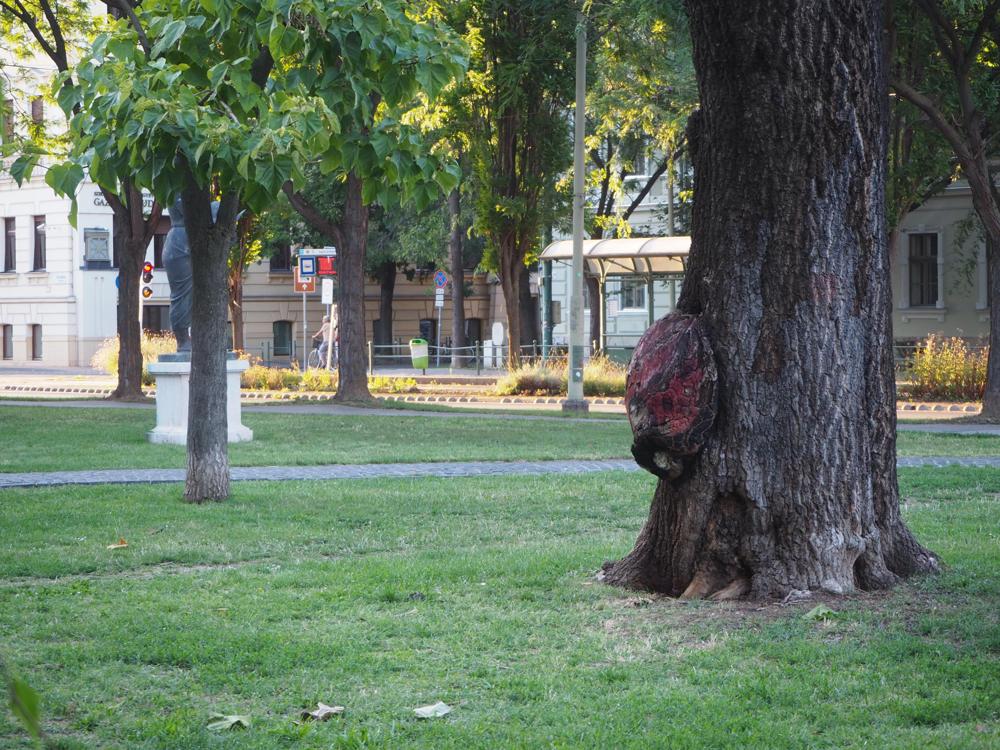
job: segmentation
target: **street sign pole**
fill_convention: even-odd
[[[307,295],[304,291],[302,294],[302,341],[301,370],[304,371],[308,368],[308,357],[309,351],[307,347]]]
[[[333,280],[329,278],[324,278],[322,282],[322,302],[327,305],[328,328],[327,333],[328,338],[327,344],[325,368],[329,371],[331,367],[332,357],[332,351],[337,342],[334,333],[332,310],[333,296]]]

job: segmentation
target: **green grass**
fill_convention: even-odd
[[[339,416],[244,412],[244,423],[255,432],[252,443],[230,445],[230,459],[233,466],[535,459],[622,458],[630,456],[631,434],[626,420],[563,421],[513,418],[509,415],[462,414],[443,419],[402,410],[397,414],[382,416]],[[0,452],[0,472],[10,472],[131,468],[182,468],[185,464],[184,446],[152,445],[146,439],[146,432],[154,426],[155,414],[151,409],[40,407],[0,407],[0,435],[18,437],[4,441],[4,450]],[[898,446],[900,456],[1000,456],[1000,437],[900,432]]]
[[[945,434],[904,430],[897,432],[897,451],[900,456],[954,456],[959,457],[1000,456],[1000,436],[988,435],[977,435]]]
[[[629,457],[631,434],[626,421],[581,422],[492,418],[472,414],[446,418],[422,416],[405,412],[383,416],[338,416],[244,412],[244,424],[254,430],[254,441],[230,446],[231,465],[240,466],[485,460],[599,458]],[[17,435],[17,439],[5,440],[0,456],[0,472],[101,469],[184,467],[185,446],[149,444],[145,433],[155,425],[155,414],[151,409],[62,408],[40,407],[0,407],[0,435]]]
[[[0,492],[0,636],[7,658],[43,695],[44,726],[61,747],[230,748],[768,747],[993,748],[1000,742],[1000,627],[996,605],[1000,594],[1000,472],[988,469],[902,470],[906,518],[922,540],[943,556],[947,571],[882,594],[828,602],[836,614],[818,622],[802,616],[814,603],[783,607],[686,603],[645,597],[593,583],[592,575],[603,560],[628,552],[647,510],[653,482],[647,475],[616,473],[582,476],[236,484],[230,502],[194,507],[179,502],[180,486],[38,488]],[[299,711],[319,701],[347,706],[347,714],[323,725],[295,725]],[[213,711],[251,715],[254,726],[245,732],[211,733],[204,726]],[[0,711],[0,748],[30,747],[12,718]],[[448,718],[422,722],[410,710],[438,699],[457,707]],[[130,545],[121,551],[105,549],[122,535]]]

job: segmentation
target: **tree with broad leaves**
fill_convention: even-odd
[[[112,212],[114,253],[119,265],[117,328],[119,343],[117,384],[110,398],[128,401],[144,400],[142,385],[141,324],[139,317],[139,292],[141,272],[147,249],[161,217],[161,204],[155,201],[147,214],[144,210],[142,191],[127,170],[117,175],[115,180],[99,186]],[[10,50],[20,50],[34,54],[40,51],[59,72],[68,76],[73,59],[81,54],[100,24],[100,19],[92,14],[89,3],[79,0],[56,4],[48,0],[0,0],[0,38]],[[17,154],[11,165],[11,172],[19,183],[31,175],[37,164],[54,158],[64,145],[51,137],[55,134],[35,132],[30,140],[0,145],[0,155]],[[107,4],[110,14],[131,15],[134,7],[128,0],[113,0]],[[47,181],[61,177],[57,172],[46,176]]]
[[[654,4],[643,0],[631,0],[627,2],[595,3],[591,11],[592,31],[588,33],[589,79],[586,111],[587,121],[588,190],[597,200],[588,210],[588,234],[595,238],[631,235],[630,219],[663,176],[667,182],[667,234],[673,234],[676,164],[684,151],[686,120],[698,102],[687,22],[680,0]],[[601,341],[601,319],[594,307],[590,317],[590,341]],[[590,299],[597,300],[601,292],[597,275],[584,273]],[[630,175],[642,175],[631,193],[625,191],[625,178]]]
[[[1000,151],[1000,0],[895,0],[895,19],[903,19],[893,24],[894,33],[904,44],[921,45],[929,52],[917,78],[909,68],[896,68],[890,84],[895,93],[921,112],[948,144],[970,189],[974,209],[983,226],[986,241],[988,285],[990,290],[990,348],[982,416],[994,419],[1000,418],[1000,317],[1000,190],[997,185],[997,170],[994,158]]]
[[[117,22],[107,33],[99,34],[71,80],[66,75],[57,82],[64,111],[71,114],[74,161],[63,165],[54,182],[64,193],[73,194],[86,167],[97,184],[113,183],[114,175],[130,168],[136,184],[149,188],[161,202],[181,195],[193,267],[192,361],[185,498],[196,503],[229,495],[226,407],[226,356],[227,262],[240,204],[257,213],[271,204],[286,184],[303,186],[305,165],[318,162],[347,182],[348,193],[357,203],[377,197],[378,188],[362,194],[357,171],[379,165],[389,184],[419,193],[418,199],[434,197],[428,181],[455,183],[446,166],[427,157],[418,136],[395,120],[394,105],[422,94],[430,96],[462,68],[460,44],[438,28],[408,17],[400,3],[345,0],[250,1],[218,0],[149,0],[137,9],[137,23]],[[372,96],[373,69],[379,71],[382,89],[378,108]],[[353,127],[361,116],[370,126],[365,133]],[[213,200],[219,204],[213,221]]]
[[[570,127],[567,114],[573,95],[575,40],[578,4],[567,0],[552,1],[472,0],[455,8],[471,46],[469,108],[472,113],[469,141],[469,155],[476,187],[475,230],[488,241],[484,264],[498,272],[506,308],[511,365],[519,362],[519,346],[526,340],[522,333],[522,313],[538,309],[527,292],[526,258],[539,244],[550,193],[571,162]]]
[[[637,460],[659,478],[649,515],[632,552],[603,569],[605,581],[690,598],[782,598],[795,591],[846,593],[887,587],[911,575],[938,570],[938,559],[918,543],[900,517],[895,444],[895,402],[884,198],[886,175],[887,87],[879,0],[728,0],[711,3],[687,0],[702,110],[691,117],[688,137],[695,175],[691,252],[678,311],[658,321],[640,341],[629,369],[627,401]]]

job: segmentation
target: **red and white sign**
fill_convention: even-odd
[[[299,273],[299,267],[296,266],[294,270],[294,291],[300,293],[314,293],[316,288],[316,276],[301,277]]]

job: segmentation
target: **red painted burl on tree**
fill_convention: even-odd
[[[626,402],[634,439],[632,452],[638,464],[661,478],[676,479],[684,472],[686,463],[700,451],[713,426],[717,412],[717,372],[711,346],[699,317],[675,313],[661,318],[648,329],[638,343],[628,369],[626,384]]]

